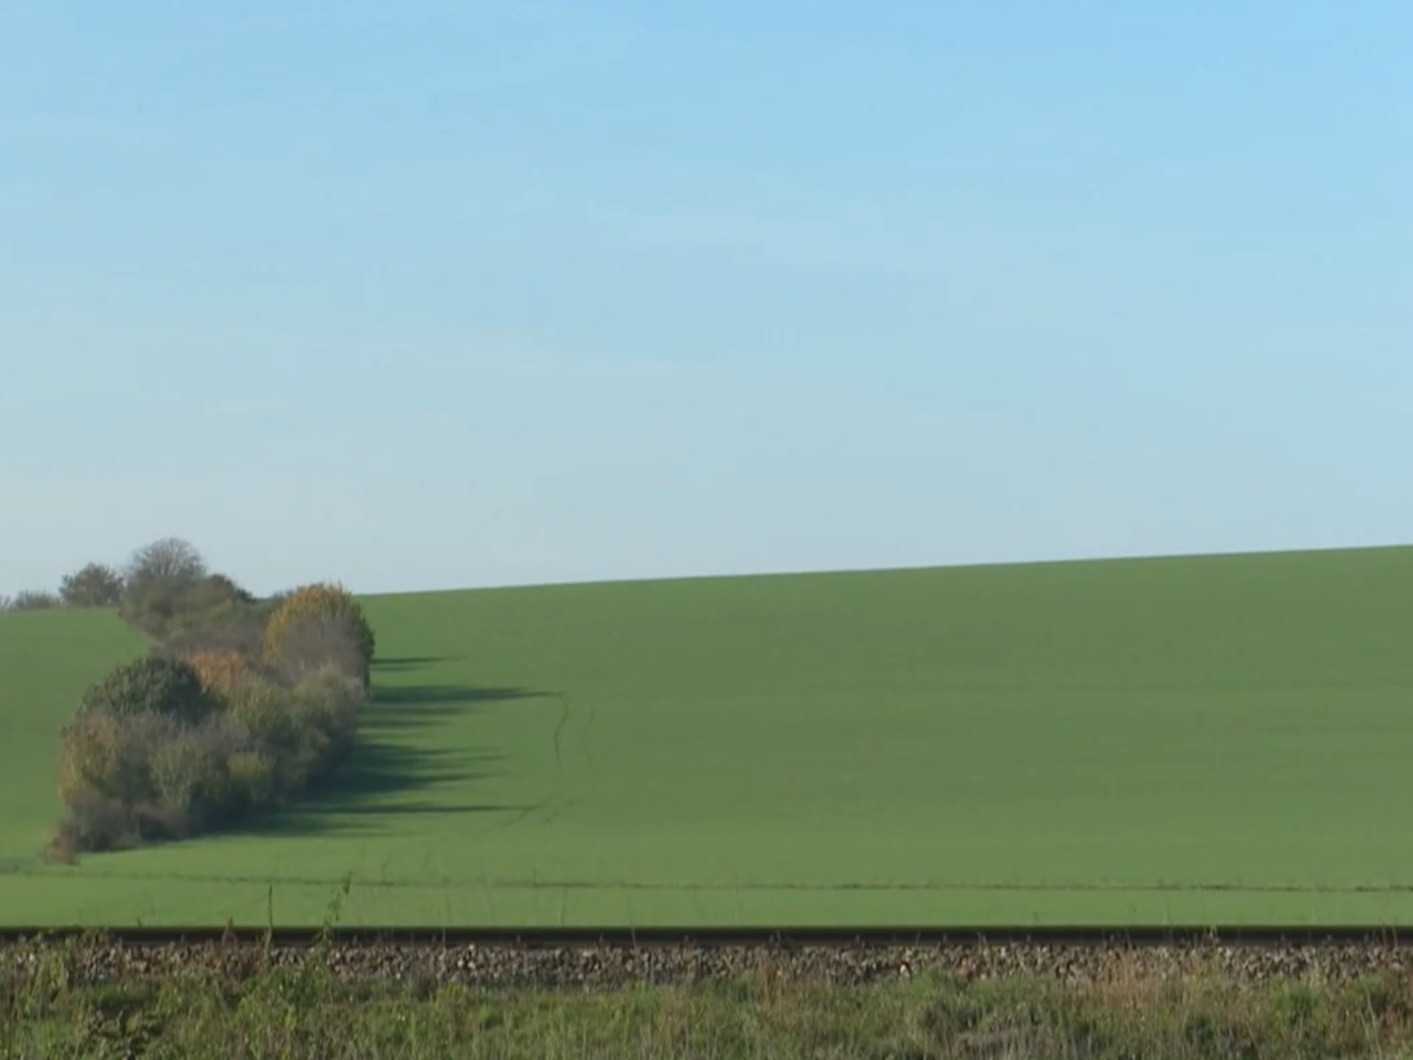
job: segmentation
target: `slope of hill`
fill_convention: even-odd
[[[75,869],[40,866],[33,859],[53,812],[52,733],[84,681],[133,646],[114,621],[88,616],[13,616],[0,621],[0,699],[28,720],[8,731],[0,755],[10,805],[26,805],[19,822],[0,831],[4,919],[12,923],[318,923],[341,882],[353,884],[341,911],[343,921],[394,924],[1413,922],[1413,845],[1405,842],[1409,762],[1413,761],[1413,548],[517,588],[367,598],[378,637],[375,700],[359,748],[337,782],[313,801],[253,831],[86,859]],[[64,622],[85,619],[73,670],[24,644],[50,644]]]
[[[30,867],[50,838],[61,809],[54,777],[59,728],[71,715],[84,689],[114,666],[145,651],[144,641],[108,610],[63,610],[0,614],[0,808],[0,872]],[[0,889],[7,883],[0,875]]]

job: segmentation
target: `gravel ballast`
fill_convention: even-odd
[[[1078,985],[1117,979],[1216,976],[1236,981],[1291,979],[1337,982],[1368,976],[1413,973],[1413,951],[1393,944],[1314,943],[1271,945],[1070,945],[1052,942],[899,946],[844,945],[826,946],[656,944],[637,947],[607,944],[560,946],[376,943],[338,944],[316,947],[247,942],[137,944],[100,938],[63,941],[12,941],[0,945],[0,963],[22,975],[59,956],[78,982],[104,982],[210,974],[242,980],[271,968],[293,968],[309,960],[323,961],[339,979],[423,983],[456,983],[488,988],[614,988],[637,984],[685,984],[763,975],[844,986],[937,973],[969,981],[1035,976]]]

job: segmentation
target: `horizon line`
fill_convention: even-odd
[[[829,568],[787,568],[767,570],[594,578],[452,586],[436,588],[356,592],[357,597],[376,597],[579,587],[819,576],[880,574],[951,570],[987,569],[1001,567],[1028,567],[1208,559],[1212,560],[1284,556],[1319,555],[1332,553],[1392,551],[1413,549],[1413,541],[1383,544],[1319,546],[1279,549],[1263,548],[1192,552],[1114,554],[1014,560],[990,560],[970,562]]]

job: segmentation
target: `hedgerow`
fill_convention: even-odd
[[[116,606],[121,602],[124,586],[124,580],[121,574],[112,568],[100,563],[89,563],[79,570],[64,577],[61,582],[59,596],[66,607],[105,607]]]
[[[47,610],[59,607],[63,604],[61,600],[56,594],[43,590],[24,590],[5,600],[5,609],[17,612]]]
[[[199,555],[184,543],[170,538],[140,551],[129,569],[123,616],[156,639],[152,655],[117,668],[85,693],[74,718],[61,730],[58,789],[65,811],[49,851],[58,860],[71,860],[78,852],[108,850],[220,828],[287,803],[328,773],[353,747],[360,708],[367,696],[374,637],[357,601],[339,586],[309,585],[275,602],[259,601],[222,575],[208,573]]]

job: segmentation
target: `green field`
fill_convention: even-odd
[[[44,867],[36,855],[56,814],[53,737],[84,684],[140,644],[108,613],[0,616],[0,873],[0,920],[11,923],[216,923],[319,922],[341,880],[352,879],[341,922],[400,924],[1168,923],[1281,922],[1413,923],[1413,548],[606,584],[369,597],[365,603],[378,635],[375,700],[362,727],[362,744],[333,787],[305,806],[247,831]]]

